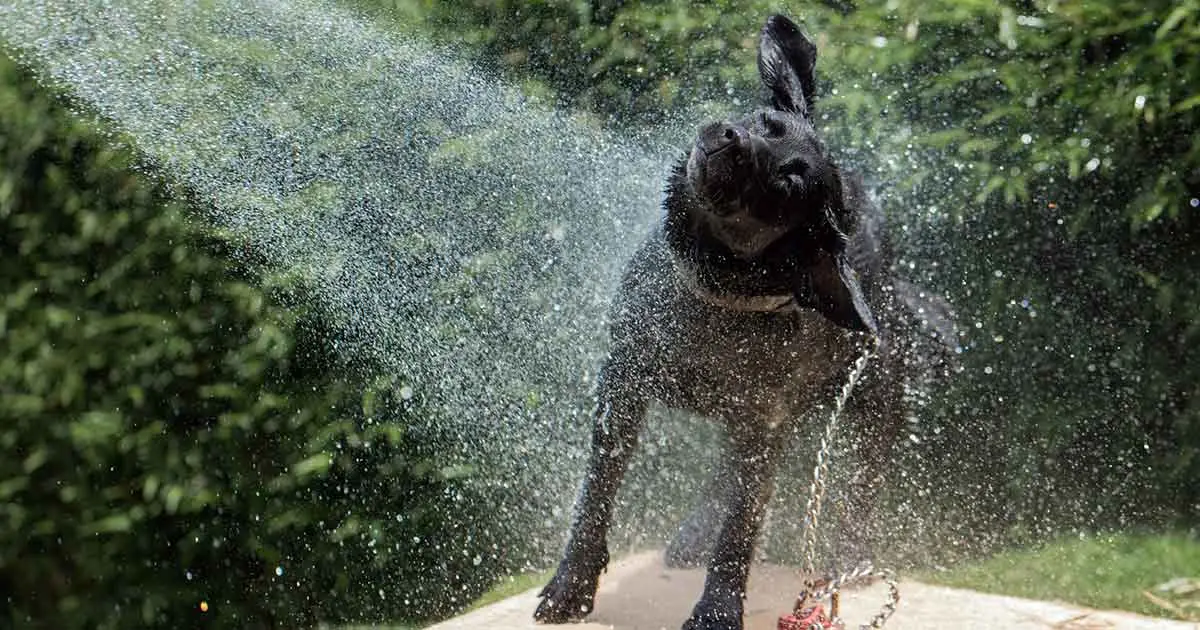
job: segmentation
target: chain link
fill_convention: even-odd
[[[806,527],[804,542],[804,569],[809,575],[816,574],[816,558],[817,536],[822,503],[825,490],[825,479],[828,474],[833,442],[843,410],[870,360],[879,346],[878,337],[872,335],[870,344],[865,347],[853,366],[846,381],[835,399],[833,409],[822,436],[814,467],[809,496],[805,511]]]
[[[880,346],[878,337],[872,335],[870,344],[865,347],[851,369],[847,379],[834,401],[834,407],[824,430],[814,466],[809,498],[805,510],[806,525],[804,539],[804,568],[807,575],[811,576],[816,574],[817,533],[832,451],[833,442],[842,413],[855,387],[865,371],[868,363]],[[899,590],[894,573],[888,570],[876,570],[869,562],[858,568],[835,577],[817,588],[811,583],[798,601],[797,608],[807,601],[820,601],[828,598],[835,602],[840,590],[845,584],[862,579],[877,578],[884,580],[888,587],[888,595],[880,611],[867,623],[859,626],[860,630],[879,630],[895,612],[899,601]],[[835,613],[832,621],[841,628],[843,623]],[[826,630],[817,624],[805,630]]]
[[[806,590],[802,595],[802,601],[819,601],[833,598],[846,585],[861,580],[875,578],[883,580],[888,587],[887,597],[880,611],[868,622],[859,626],[859,630],[875,630],[882,629],[885,623],[895,612],[900,598],[897,580],[894,572],[886,569],[878,570],[870,563],[865,563],[857,568],[840,575],[817,588]],[[841,619],[835,616],[833,621],[839,624],[844,623]]]

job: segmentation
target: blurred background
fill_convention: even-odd
[[[964,346],[948,379],[913,393],[914,414],[889,476],[884,557],[924,579],[1182,618],[1200,614],[1200,360],[1200,138],[1200,3],[1114,0],[793,2],[348,0],[338,3],[207,2],[183,9],[148,0],[78,8],[44,1],[0,2],[0,152],[0,628],[265,627],[420,623],[462,610],[490,588],[554,565],[585,451],[589,388],[604,343],[602,314],[621,262],[656,215],[660,182],[702,120],[752,108],[758,96],[755,54],[760,23],[777,10],[798,18],[820,47],[818,120],[835,154],[864,174],[888,217],[903,273],[944,295],[956,308]],[[702,486],[712,431],[665,412],[632,472],[616,544],[624,550],[660,546]],[[807,458],[799,447],[767,531],[767,556],[787,562],[795,545]],[[126,66],[177,50],[132,48],[162,35],[200,61],[108,84]],[[328,50],[280,57],[303,45],[300,14],[334,20]],[[340,44],[350,39],[428,79],[374,90],[389,67]],[[329,173],[374,177],[361,195]],[[276,225],[241,208],[291,211]],[[404,224],[387,249],[369,234]]]

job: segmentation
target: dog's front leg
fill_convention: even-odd
[[[610,522],[614,499],[634,448],[644,419],[645,403],[635,392],[636,384],[625,378],[618,378],[607,365],[600,378],[600,389],[593,427],[592,449],[588,470],[576,506],[575,515],[564,556],[555,575],[539,594],[542,600],[534,615],[536,620],[546,623],[563,623],[581,619],[591,612],[600,574],[608,562],[606,535]]]
[[[710,559],[703,595],[694,608],[691,616],[683,625],[683,630],[742,630],[743,601],[755,544],[769,498],[773,490],[773,478],[776,469],[779,449],[775,439],[761,441],[753,440],[735,447],[736,490]]]

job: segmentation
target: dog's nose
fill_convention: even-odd
[[[740,148],[748,146],[750,138],[748,130],[744,126],[726,123],[714,123],[701,130],[699,141],[701,148],[710,155],[732,146]]]

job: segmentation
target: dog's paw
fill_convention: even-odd
[[[682,626],[682,630],[743,630],[742,610],[738,609],[735,613],[731,611],[725,612],[694,613]]]
[[[682,625],[682,630],[743,630],[743,608],[741,598],[737,597],[719,604],[703,599],[695,606],[691,617]]]
[[[558,624],[579,621],[592,612],[595,594],[598,584],[598,576],[602,567],[594,570],[576,570],[564,560],[552,579],[539,594],[541,600],[534,614],[534,619],[539,623]]]

